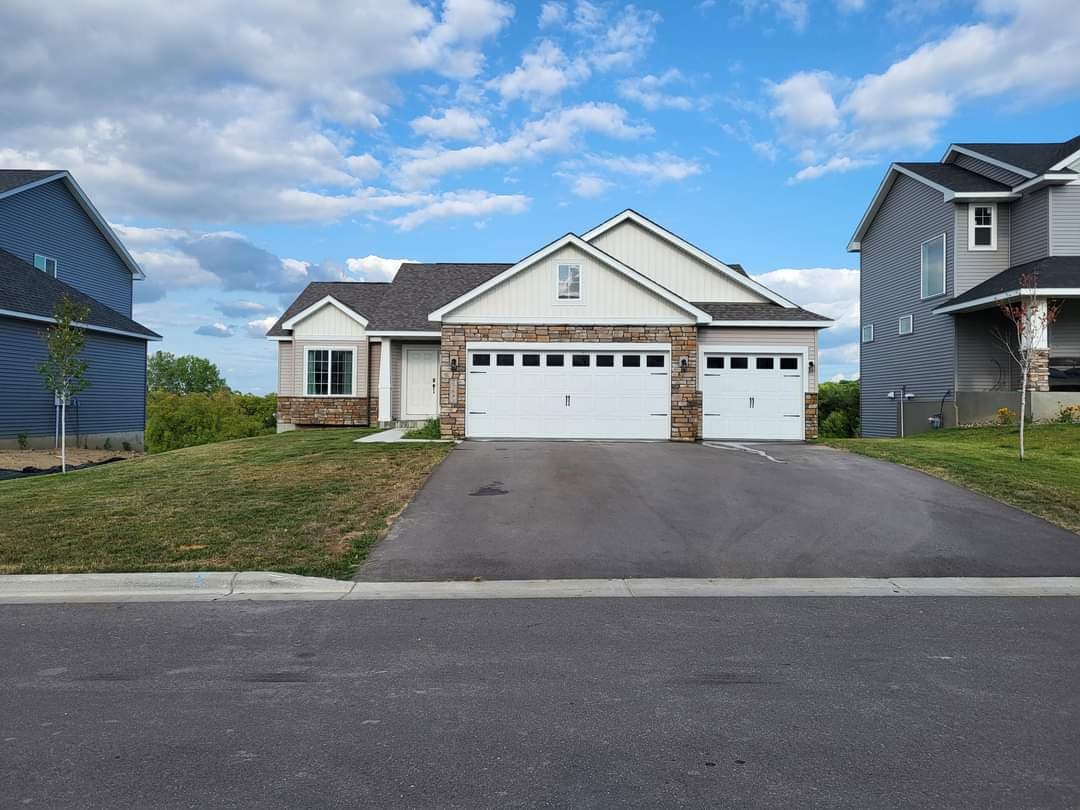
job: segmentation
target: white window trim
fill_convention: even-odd
[[[581,262],[567,261],[558,261],[553,263],[554,279],[554,304],[560,306],[579,306],[584,304],[584,294],[585,290],[584,279],[585,275],[583,266]],[[579,275],[579,294],[577,299],[563,299],[559,297],[559,266],[577,266]]]
[[[898,321],[898,335],[909,335],[914,333],[914,321],[912,313],[900,317]],[[906,332],[904,329],[904,324],[905,320],[909,322],[910,327]]]
[[[47,267],[48,262],[53,262],[54,270],[50,277],[58,278],[59,274],[59,265],[58,261],[55,257],[34,253],[34,268],[49,275]],[[41,266],[39,266],[39,258],[41,261]]]
[[[359,352],[357,346],[345,345],[303,345],[304,356],[303,361],[302,396],[308,398],[355,398],[357,389]],[[315,350],[338,351],[352,351],[352,368],[351,389],[350,394],[334,394],[330,392],[330,381],[328,376],[328,394],[313,394],[307,393],[307,387],[310,352]]]
[[[861,343],[873,343],[875,338],[874,331],[874,324],[872,323],[862,325],[861,334]],[[867,338],[867,334],[866,330],[869,330],[869,338]]]
[[[968,251],[997,251],[998,212],[996,203],[971,202],[968,208]],[[988,207],[991,211],[991,238],[990,245],[980,246],[975,244],[975,207]]]
[[[939,235],[926,240],[920,243],[920,274],[919,278],[920,288],[920,300],[928,300],[943,297],[947,294],[947,234],[943,233]],[[924,272],[923,259],[923,248],[928,244],[939,239],[942,241],[942,292],[924,296],[923,291],[923,276]]]

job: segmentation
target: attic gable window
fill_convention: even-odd
[[[976,251],[991,251],[997,249],[996,204],[971,203],[969,207],[968,226],[969,234],[969,250]]]
[[[556,297],[559,302],[577,302],[581,300],[581,279],[582,269],[580,264],[567,264],[559,263],[557,267],[557,282]]]
[[[57,277],[57,259],[39,254],[34,254],[34,267],[55,278]]]

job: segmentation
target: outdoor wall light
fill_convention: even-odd
[[[450,361],[450,369],[452,372],[456,372],[458,368],[458,362],[456,357],[452,357]]]
[[[684,357],[680,359],[680,368],[684,373],[688,368],[689,363],[688,358]]]
[[[808,364],[808,371],[813,372],[815,368],[815,363],[811,360]]]

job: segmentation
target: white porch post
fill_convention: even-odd
[[[383,337],[381,342],[380,357],[378,418],[379,422],[390,422],[392,418],[392,369],[391,358],[392,342],[388,337]]]
[[[1049,350],[1049,330],[1047,320],[1047,298],[1036,298],[1027,316],[1028,320],[1025,330],[1027,342],[1032,349]]]

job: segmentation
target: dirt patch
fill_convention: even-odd
[[[47,468],[61,464],[59,451],[35,449],[25,450],[0,450],[0,469],[21,470],[26,467]],[[74,448],[69,448],[66,453],[68,465],[77,465],[102,462],[114,458],[131,458],[141,454],[131,452]]]

